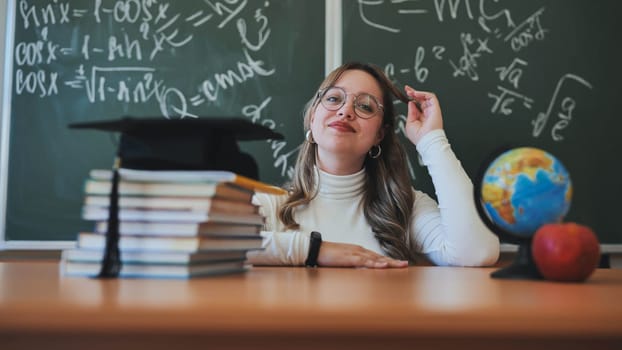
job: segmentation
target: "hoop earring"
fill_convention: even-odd
[[[306,134],[305,132],[305,137],[306,141],[312,144],[316,142],[314,140],[313,138],[313,134],[312,136],[311,130],[307,130]]]
[[[368,156],[369,154],[370,158],[375,159],[379,157],[381,155],[382,151],[381,146],[379,145],[374,145],[368,152]]]

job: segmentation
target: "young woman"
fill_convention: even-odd
[[[261,194],[255,195],[255,202],[266,217],[263,251],[248,252],[248,262],[257,265],[307,265],[380,268],[409,266],[421,255],[436,265],[478,266],[495,264],[499,253],[499,241],[479,219],[474,205],[472,184],[453,152],[444,133],[440,105],[435,95],[405,87],[406,96],[396,88],[378,67],[369,64],[347,63],[330,73],[306,107],[304,115],[304,129],[308,132],[297,161],[295,174],[287,195],[280,196]],[[416,147],[433,180],[439,204],[425,194],[413,189],[407,171],[406,154],[395,133],[394,96],[409,104],[405,129],[407,137]]]

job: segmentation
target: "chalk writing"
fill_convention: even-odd
[[[57,60],[57,53],[60,46],[50,41],[45,42],[40,40],[35,42],[21,42],[16,45],[15,50],[15,61],[16,65],[20,66],[24,65],[31,66],[43,64],[49,64],[56,60]]]
[[[444,46],[436,45],[432,48],[433,55],[434,53],[434,58],[436,58],[438,60],[443,60],[444,58],[444,56],[443,55],[446,50]]]
[[[450,17],[455,20],[458,16],[458,12],[461,4],[464,4],[464,8],[469,19],[473,19],[474,17],[471,9],[469,0],[434,0],[435,9],[437,17],[440,23],[444,21],[444,15],[447,4],[449,7]]]
[[[563,136],[559,133],[568,126],[572,119],[574,110],[576,106],[576,102],[571,96],[565,96],[558,105],[558,98],[561,94],[561,90],[566,82],[574,82],[589,89],[593,89],[592,85],[584,79],[577,75],[568,73],[561,77],[558,82],[554,91],[546,112],[540,112],[534,120],[532,120],[533,130],[532,137],[539,137],[546,126],[553,110],[557,106],[562,110],[558,113],[559,120],[554,124],[551,130],[551,138],[555,141],[559,141],[563,140]]]
[[[522,77],[523,71],[522,66],[527,66],[528,64],[527,62],[519,58],[515,58],[509,66],[505,67],[504,66],[495,68],[495,71],[499,72],[499,81],[505,81],[507,77],[507,81],[515,88],[518,88],[520,79]]]
[[[431,54],[426,57],[426,46],[415,46],[412,50],[414,58],[412,64],[401,66],[393,62],[386,63],[385,72],[391,81],[398,86],[412,82],[425,83],[432,75],[441,73],[429,58],[441,61],[446,61],[451,69],[451,76],[456,78],[465,77],[475,84],[485,84],[490,87],[486,95],[491,101],[490,114],[508,116],[513,114],[517,107],[532,110],[536,102],[532,97],[522,91],[520,85],[529,65],[527,59],[515,56],[510,62],[498,63],[491,69],[487,66],[494,61],[495,53],[506,46],[514,53],[527,49],[536,41],[545,41],[549,31],[542,22],[545,7],[540,7],[517,24],[506,2],[494,0],[434,0],[427,2],[409,2],[410,7],[414,7],[410,13],[416,13],[422,17],[431,16],[441,25],[461,19],[467,23],[473,21],[481,32],[471,31],[464,31],[459,34],[459,56],[452,58],[446,58],[452,49],[441,43],[434,43],[429,50]],[[558,97],[562,83],[569,80],[576,81],[591,89],[591,85],[583,79],[573,74],[566,74],[559,82],[547,112],[541,112],[533,122],[533,137],[538,137],[550,118],[554,106],[559,107],[558,119],[551,127],[551,138],[556,141],[563,141],[563,131],[571,123],[577,102],[574,96]],[[411,30],[410,23],[400,26],[392,15],[396,7],[403,9],[408,6],[406,1],[388,1],[358,0],[357,4],[361,21],[365,25],[396,35],[406,29]],[[374,16],[380,9],[389,11],[389,16]],[[490,70],[497,81],[490,82]],[[481,81],[484,75],[488,81]]]
[[[15,90],[17,94],[21,94],[25,92],[31,94],[37,94],[41,97],[44,97],[58,94],[57,80],[58,76],[58,72],[48,72],[43,70],[39,70],[27,72],[21,69],[17,69],[15,73]]]
[[[427,78],[429,73],[429,69],[423,66],[423,61],[425,57],[425,50],[422,46],[417,48],[412,68],[402,68],[398,70],[402,74],[406,74],[412,71],[414,74],[414,79],[420,82],[424,82]],[[391,62],[384,71],[390,76],[394,78],[394,66]]]
[[[273,152],[272,156],[274,160],[273,166],[280,170],[280,175],[282,176],[286,175],[288,178],[292,178],[294,173],[294,166],[295,158],[298,153],[300,146],[294,148],[287,152],[280,152],[287,147],[287,142],[282,140],[266,140],[270,145]],[[271,102],[272,98],[268,97],[258,106],[253,104],[242,107],[242,114],[250,119],[254,123],[260,124],[274,130],[276,129],[277,123],[273,120],[262,116],[263,109]]]
[[[262,13],[261,9],[257,9],[254,17],[257,23],[260,24],[259,30],[257,32],[257,43],[251,43],[247,36],[248,35],[246,21],[242,18],[238,19],[237,24],[237,28],[243,44],[248,49],[256,52],[260,50],[270,37],[271,31],[269,27],[269,21],[267,17]]]
[[[493,52],[488,46],[488,39],[483,39],[474,37],[469,33],[461,33],[460,40],[462,46],[463,52],[462,56],[458,60],[457,65],[453,60],[449,60],[450,65],[454,68],[453,75],[454,77],[467,76],[474,81],[479,81],[479,75],[477,71],[478,63],[478,59],[484,54],[492,54]]]
[[[510,115],[512,112],[511,106],[517,99],[522,101],[524,108],[531,109],[533,102],[533,100],[515,91],[507,89],[501,86],[497,86],[497,88],[501,93],[497,95],[491,94],[493,93],[488,93],[488,96],[496,100],[491,109],[492,114],[499,113],[505,115]]]
[[[31,95],[41,98],[51,98],[69,90],[84,94],[84,100],[89,104],[119,104],[124,110],[132,106],[153,106],[165,119],[197,118],[204,113],[205,105],[223,104],[228,97],[225,92],[231,92],[231,96],[238,96],[236,91],[277,73],[277,67],[266,59],[265,49],[273,42],[271,20],[267,10],[271,2],[250,2],[246,0],[205,0],[193,6],[173,6],[174,1],[150,0],[96,0],[85,2],[53,0],[47,1],[19,0],[16,25],[23,30],[36,33],[33,39],[17,41],[14,47],[14,91],[16,95]],[[213,33],[226,30],[238,38],[227,45],[234,45],[226,51],[237,55],[235,59],[227,61],[220,67],[200,67],[200,73],[188,78],[193,83],[183,84],[166,70],[175,69],[161,63],[179,55],[177,51],[199,40],[211,41]],[[274,158],[273,166],[285,177],[293,173],[293,159],[299,148],[288,150],[288,142],[269,140],[269,146]],[[262,115],[272,99],[269,95],[259,105],[244,104],[241,112],[255,122],[273,129],[281,127],[277,122]],[[99,26],[94,30],[82,27],[83,23]],[[208,56],[216,54],[208,50],[199,54]],[[69,31],[73,32],[71,36],[58,35]],[[60,66],[69,68],[57,71]]]
[[[247,62],[238,61],[235,69],[229,69],[223,73],[215,73],[212,79],[208,79],[204,80],[201,86],[201,91],[202,95],[195,95],[193,98],[193,105],[197,106],[207,101],[216,101],[219,97],[219,92],[243,83],[256,76],[269,76],[275,73],[275,69],[268,70],[263,67],[265,63],[261,60],[254,60],[250,55],[247,49],[243,49],[244,56]]]
[[[108,67],[97,65],[86,67],[83,63],[76,71],[76,77],[63,81],[63,85],[75,89],[84,89],[89,103],[104,102],[112,96],[120,102],[145,103],[154,98],[166,117],[171,117],[167,111],[175,111],[182,116],[197,116],[188,110],[188,105],[196,106],[205,101],[195,96],[189,100],[179,88],[169,86],[161,79],[155,78],[156,70],[148,65],[117,65],[117,61],[136,63],[144,60],[153,61],[159,53],[165,52],[168,48],[179,48],[193,40],[193,33],[182,33],[183,24],[188,24],[197,27],[206,23],[213,17],[219,19],[217,27],[222,28],[238,16],[248,1],[229,1],[225,4],[218,1],[205,1],[207,7],[186,15],[172,12],[169,2],[159,3],[155,1],[121,0],[107,2],[96,0],[92,11],[84,9],[72,9],[68,3],[46,4],[40,8],[25,0],[20,0],[19,7],[23,28],[65,24],[71,22],[72,17],[82,17],[91,14],[97,23],[104,21],[104,17],[120,25],[141,23],[139,37],[126,30],[119,34],[111,33],[104,43],[95,44],[90,34],[83,34],[78,52],[86,62],[94,59],[94,55],[103,55],[113,65]],[[260,26],[253,43],[248,37],[253,34],[248,30],[245,18],[238,18],[237,26],[243,46],[242,50],[245,60],[237,63],[235,69],[229,69],[223,73],[214,73],[213,78],[204,80],[200,90],[207,101],[216,101],[219,92],[243,83],[257,76],[268,76],[274,74],[275,68],[266,68],[263,61],[253,58],[249,51],[258,52],[270,38],[269,19],[257,8],[254,19]],[[77,54],[73,46],[63,47],[59,44],[47,39],[48,27],[43,27],[41,32],[43,39],[35,42],[18,42],[15,47],[15,62],[17,66],[31,66],[48,65],[57,60],[59,54],[69,56]],[[47,69],[28,72],[21,68],[16,71],[16,94],[29,93],[43,97],[58,93],[58,74]],[[177,101],[175,106],[166,105],[172,100]],[[146,72],[145,79],[138,78],[134,75],[142,76]]]
[[[210,7],[216,15],[222,18],[221,22],[218,24],[218,28],[221,29],[226,26],[228,22],[235,18],[245,7],[247,4],[247,0],[240,1],[236,0],[232,0],[224,1],[229,5],[234,5],[230,7],[224,4],[220,1],[216,1],[204,0]],[[232,7],[237,6],[238,7]]]
[[[491,109],[491,113],[495,114],[499,113],[506,116],[512,113],[511,105],[517,100],[522,101],[523,106],[527,109],[531,109],[534,100],[515,90],[519,88],[520,79],[523,73],[523,67],[528,66],[527,62],[516,57],[508,66],[503,66],[495,68],[495,71],[499,72],[499,81],[503,82],[507,81],[513,88],[513,90],[505,88],[501,86],[497,86],[497,90],[501,92],[500,94],[496,95],[488,92],[488,97],[493,98],[495,101]]]
[[[26,0],[21,0],[18,5],[19,9],[19,14],[21,18],[24,28],[28,28],[32,26],[38,27],[47,25],[68,23],[70,20],[70,4],[67,2],[61,2],[57,4],[48,4],[40,8],[29,4]],[[77,13],[83,13],[82,10],[78,10]],[[76,12],[71,13],[75,16]]]
[[[525,48],[534,40],[544,40],[547,30],[543,28],[540,23],[540,17],[546,8],[542,7],[515,28],[508,34],[505,36],[504,41],[509,41],[512,49],[515,51],[519,51],[524,48]]]
[[[499,38],[501,35],[501,29],[497,27],[491,28],[490,22],[495,21],[500,18],[505,18],[505,28],[514,28],[515,25],[511,17],[511,12],[507,9],[503,9],[493,14],[489,14],[485,6],[485,0],[480,0],[479,7],[480,15],[478,18],[478,23],[483,30],[494,35],[495,38]],[[497,4],[498,0],[493,1]],[[489,4],[491,2],[486,2]]]
[[[399,86],[404,85],[399,81],[406,81],[410,82],[412,80],[422,83],[426,81],[430,72],[430,69],[424,65],[426,48],[419,46],[421,47],[417,47],[412,67],[402,67],[397,69],[397,73],[406,76],[401,79],[397,79],[396,74],[396,68],[394,63],[386,63],[384,71],[385,73],[393,83]],[[439,60],[444,60],[443,53],[445,52],[445,48],[441,46],[434,46],[432,49],[433,54],[432,58]],[[412,79],[410,76],[410,72],[414,73]]]
[[[579,118],[582,94],[563,88],[571,81],[589,90],[593,86],[577,75],[567,74],[561,79],[550,101],[546,97],[547,92],[542,90],[548,82],[543,79],[556,70],[541,65],[541,58],[549,63],[550,47],[560,47],[558,43],[546,43],[551,38],[548,17],[558,19],[562,16],[557,5],[552,10],[537,3],[519,4],[510,1],[492,0],[423,0],[416,2],[360,0],[349,6],[348,10],[358,10],[359,20],[344,26],[344,41],[358,39],[361,28],[368,27],[376,34],[369,39],[374,43],[360,49],[351,47],[347,55],[356,59],[371,61],[384,66],[385,75],[399,88],[406,84],[413,84],[417,89],[436,91],[443,100],[443,105],[460,110],[468,110],[483,115],[474,117],[499,116],[505,120],[516,119],[497,131],[509,133],[497,139],[484,139],[482,144],[494,144],[499,139],[514,139],[516,131],[525,133],[529,139],[545,134],[557,143],[566,141],[577,134],[568,132],[573,121]],[[395,8],[415,7],[421,11],[408,22],[399,20]],[[406,119],[403,106],[395,102],[398,113],[396,131],[406,143],[404,129]],[[418,170],[416,156],[412,154],[409,158],[408,170],[413,181]],[[447,114],[443,116],[451,123],[461,124],[463,116]],[[562,58],[559,68],[571,64]],[[520,16],[516,16],[514,8],[520,6]],[[481,125],[484,130],[497,124]],[[450,82],[452,78],[459,80],[455,85]],[[451,95],[455,90],[460,96]]]
[[[371,6],[377,7],[385,4],[385,0],[358,0],[358,8],[359,14],[363,22],[377,29],[394,33],[399,33],[401,30],[397,28],[382,24],[380,24],[371,19],[367,16],[365,11],[366,7]],[[399,15],[420,15],[425,14],[429,11],[427,9],[419,8],[417,3],[415,8],[401,8],[402,5],[410,2],[411,3],[417,2],[417,0],[404,0],[396,1],[394,0],[390,3],[400,6],[395,12]],[[375,11],[374,7],[368,12],[373,14]]]

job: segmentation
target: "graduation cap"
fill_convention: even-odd
[[[171,120],[160,117],[154,118],[142,118],[124,117],[117,120],[95,121],[69,124],[70,129],[92,129],[111,132],[121,132],[113,173],[105,251],[100,272],[98,277],[104,278],[117,277],[121,267],[119,247],[118,196],[119,175],[118,168],[149,170],[227,170],[254,179],[258,179],[258,166],[251,156],[240,151],[237,141],[269,139],[283,139],[282,135],[268,128],[241,118],[204,118]]]

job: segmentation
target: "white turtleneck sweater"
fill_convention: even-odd
[[[499,242],[496,236],[488,230],[478,217],[473,198],[473,185],[451,149],[443,130],[435,130],[425,135],[416,147],[433,180],[439,204],[425,193],[413,190],[415,194],[409,235],[410,247],[418,253],[426,255],[429,260],[437,265],[478,266],[494,264],[499,256]],[[309,246],[309,235],[312,230],[320,232],[324,241],[356,244],[380,254],[386,255],[382,250],[363,214],[362,201],[366,174],[364,169],[352,175],[337,176],[318,170],[319,193],[307,206],[297,208],[294,219],[301,225],[298,231],[287,231],[278,217],[279,206],[287,199],[287,195],[278,196],[258,193],[253,200],[260,207],[260,211],[266,218],[265,231],[262,231],[264,250],[248,252],[247,256],[250,263],[257,265],[302,265],[307,257]]]

